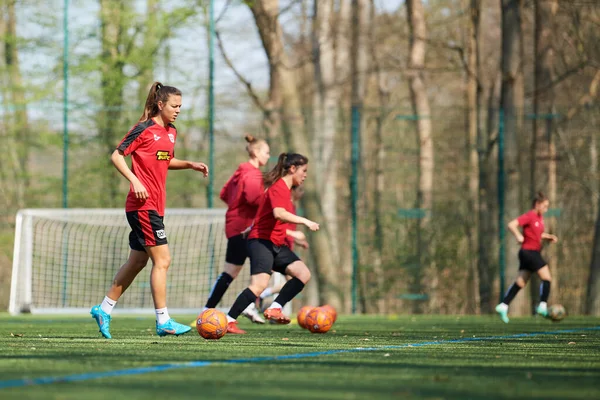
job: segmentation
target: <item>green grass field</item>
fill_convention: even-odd
[[[12,317],[0,313],[0,399],[140,399],[159,398],[284,399],[489,399],[585,399],[600,398],[600,318],[569,317],[558,324],[538,318],[513,318],[508,326],[493,317],[414,316],[387,317],[365,316],[341,316],[331,331],[325,335],[312,334],[296,326],[251,325],[246,319],[240,321],[241,327],[248,330],[248,335],[227,335],[219,341],[204,341],[194,330],[185,336],[160,338],[154,334],[154,318],[115,316],[111,329],[114,340],[102,340],[92,317],[34,316]],[[178,316],[181,322],[192,320],[194,316]],[[42,380],[35,378],[63,378]]]

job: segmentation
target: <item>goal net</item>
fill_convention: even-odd
[[[89,312],[90,307],[101,302],[116,272],[127,259],[129,254],[128,237],[130,230],[123,209],[24,209],[17,213],[10,301],[9,310],[12,315],[24,312],[41,313],[80,313]],[[224,209],[167,209],[165,213],[165,224],[172,260],[168,273],[167,303],[171,313],[197,313],[204,305],[217,275],[221,273],[226,251],[227,242],[224,231]],[[119,301],[115,312],[139,313],[154,309],[150,287],[151,260],[138,276]],[[237,294],[249,284],[249,269],[247,265],[232,285],[219,305],[220,309],[229,309]]]

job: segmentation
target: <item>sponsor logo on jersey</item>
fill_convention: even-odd
[[[168,136],[171,142],[174,143],[175,143],[175,138],[173,134],[169,133]]]
[[[161,138],[161,137],[155,134],[154,135],[154,140],[157,141]]]
[[[157,238],[161,239],[165,239],[166,238],[166,234],[164,230],[157,230],[156,233]]]
[[[157,159],[158,160],[163,160],[168,161],[170,160],[170,156],[169,151],[158,150],[156,153]]]

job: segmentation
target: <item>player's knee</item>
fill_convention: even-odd
[[[252,282],[248,288],[257,296],[259,296],[268,286],[268,282],[256,281]]]
[[[306,266],[298,271],[296,278],[303,282],[305,284],[306,284],[310,281],[311,277],[311,273],[309,269]]]
[[[237,277],[242,268],[242,266],[233,265],[233,264],[226,263],[224,267],[224,271],[234,279]]]
[[[171,257],[169,256],[165,257],[162,257],[156,260],[155,259],[154,268],[162,269],[166,269],[165,270],[169,268],[171,261]]]
[[[140,259],[138,260],[130,260],[130,264],[133,270],[140,271],[147,265],[148,260],[147,259],[145,260]]]

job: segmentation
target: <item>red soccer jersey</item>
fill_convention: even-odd
[[[261,198],[260,204],[255,218],[253,226],[248,238],[253,239],[257,238],[269,240],[275,245],[280,246],[285,244],[286,231],[288,224],[275,219],[273,213],[274,208],[283,208],[287,211],[292,212],[293,206],[291,199],[291,190],[287,185],[283,179],[279,179],[267,190]]]
[[[228,238],[238,235],[251,225],[257,211],[261,197],[264,192],[263,176],[260,170],[248,162],[239,165],[238,169],[234,173],[225,184],[220,193],[220,198],[228,205],[228,209],[226,213],[226,224],[225,229],[227,239]]]
[[[135,125],[126,135],[117,148],[126,156],[131,154],[132,160],[132,171],[146,189],[149,197],[145,200],[136,199],[132,184],[126,200],[126,211],[147,210],[155,210],[160,216],[164,216],[166,197],[165,187],[169,164],[174,155],[174,147],[177,133],[175,128],[171,123],[166,127],[161,126],[151,119]]]
[[[541,246],[542,234],[544,231],[544,225],[543,216],[538,214],[534,209],[517,218],[519,225],[523,227],[523,232],[524,240],[521,247],[522,249],[527,250],[541,251]]]
[[[295,242],[294,243],[294,238],[286,234],[285,240],[285,244],[292,250],[293,250]],[[294,231],[296,230],[297,224],[292,223],[288,223],[287,230]],[[292,209],[293,210],[289,211],[296,215],[296,208],[293,202],[292,203]]]

